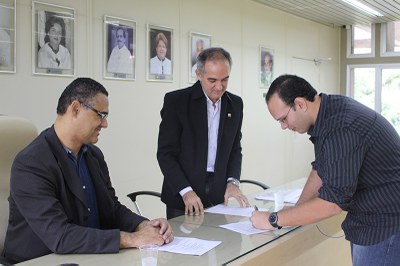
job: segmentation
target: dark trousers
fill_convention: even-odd
[[[205,187],[205,202],[202,202],[205,209],[213,205],[209,199],[209,194],[211,190],[214,179],[214,173],[212,172],[207,172]],[[167,206],[166,211],[167,219],[171,219],[185,214],[185,210],[178,209],[172,208]]]

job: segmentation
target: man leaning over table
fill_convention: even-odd
[[[5,240],[4,255],[9,261],[16,263],[52,253],[66,254],[71,253],[117,253],[119,249],[136,247],[151,243],[159,245],[171,242],[173,238],[171,227],[165,219],[149,220],[134,213],[120,203],[112,186],[107,165],[100,149],[93,144],[97,142],[101,129],[108,127],[107,117],[109,110],[108,92],[101,84],[89,78],[78,78],[67,86],[59,99],[56,119],[53,126],[44,130],[37,138],[16,156],[11,172],[9,205],[10,209],[9,223]]]
[[[346,238],[350,242],[353,266],[382,265],[400,265],[400,137],[391,124],[379,114],[351,98],[338,95],[317,94],[316,90],[304,79],[291,75],[283,75],[273,81],[266,96],[269,112],[281,125],[282,129],[288,129],[301,133],[308,133],[314,146],[315,160],[312,164],[312,170],[297,204],[294,207],[271,213],[258,211],[253,212],[251,220],[255,228],[270,229],[276,227],[312,224],[340,213],[343,209],[348,213],[342,225]]]

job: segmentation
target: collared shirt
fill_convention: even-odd
[[[348,240],[355,244],[362,245],[370,245],[378,243],[399,232],[400,231],[400,139],[398,134],[390,123],[379,114],[367,107],[350,98],[342,96],[321,94],[321,104],[315,124],[309,129],[310,140],[314,143],[315,161],[311,164],[321,178],[323,184],[319,192],[320,198],[337,204],[348,213],[342,225],[344,231]]]
[[[108,61],[107,66],[107,71],[113,73],[133,74],[133,58],[129,50],[126,46],[123,46],[120,50],[118,46],[114,47]]]
[[[207,172],[214,172],[214,168],[215,164],[217,150],[218,136],[219,124],[220,120],[221,106],[221,98],[214,104],[212,102],[206,94],[207,104],[208,127],[208,145],[207,168]]]
[[[221,110],[221,98],[214,104],[212,102],[204,91],[207,103],[208,130],[208,144],[207,167],[207,172],[214,172],[214,168],[217,150],[218,138],[218,134],[220,118]],[[178,193],[182,196],[189,191],[192,191],[192,188],[190,186],[183,189]]]
[[[167,58],[166,57],[162,60],[161,60],[156,56],[150,59],[150,74],[165,75],[171,75],[172,73],[172,66],[171,61]]]
[[[85,155],[88,149],[85,144],[81,149],[79,153],[77,159],[71,150],[64,146],[70,160],[71,164],[79,177],[80,177],[82,184],[82,188],[84,192],[89,214],[87,222],[88,227],[96,228],[100,228],[99,217],[96,194],[94,186],[92,180],[91,175],[86,162]]]

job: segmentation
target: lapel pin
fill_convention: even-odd
[[[230,118],[232,116],[231,113],[228,113],[228,118]]]

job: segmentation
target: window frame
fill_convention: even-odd
[[[400,57],[400,51],[396,52],[397,51],[388,51],[386,50],[387,42],[386,43],[387,37],[387,23],[383,23],[381,24],[380,49],[380,56],[383,57]]]
[[[376,25],[374,24],[368,25],[371,26],[371,53],[361,54],[356,54],[352,53],[352,47],[354,27],[360,25],[358,24],[354,24],[356,25],[352,25],[347,28],[347,58],[370,58],[375,57],[375,29]]]

